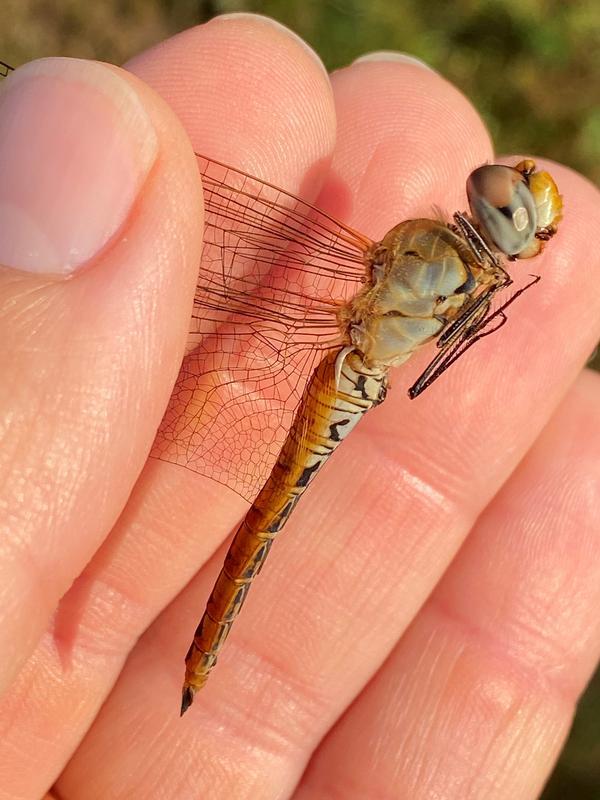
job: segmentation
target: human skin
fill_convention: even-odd
[[[290,32],[262,18],[234,15],[186,32],[141,55],[127,65],[133,76],[108,66],[96,68],[130,84],[157,132],[157,152],[148,176],[114,236],[68,279],[6,268],[0,272],[0,427],[0,653],[0,800],[151,798],[343,800],[375,798],[519,800],[538,796],[567,734],[575,705],[598,658],[600,585],[600,377],[582,368],[600,335],[600,258],[600,197],[593,185],[564,167],[547,163],[565,199],[565,215],[557,236],[537,260],[510,268],[542,275],[542,281],[511,306],[508,326],[474,348],[415,402],[405,396],[427,354],[393,372],[391,392],[332,457],[286,526],[208,682],[184,718],[178,717],[184,654],[224,554],[225,542],[247,505],[231,491],[183,468],[146,459],[183,355],[201,243],[202,199],[191,147],[304,196],[375,239],[401,219],[430,214],[431,205],[465,209],[464,181],[470,170],[493,157],[489,134],[468,101],[438,74],[409,60],[378,54],[327,76],[316,56]],[[32,148],[56,108],[51,94],[38,122],[14,145]],[[67,139],[54,157],[68,159],[71,143]],[[85,106],[84,88],[72,100]]]

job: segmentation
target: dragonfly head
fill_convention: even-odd
[[[535,164],[531,159],[527,159],[512,167],[497,165],[485,165],[473,171],[467,181],[467,193],[472,216],[485,238],[504,255],[520,258],[528,258],[538,254],[542,250],[544,242],[556,232],[556,227],[562,215],[562,199],[552,178],[546,171],[536,171]]]

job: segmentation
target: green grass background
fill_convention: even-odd
[[[0,58],[15,65],[36,57],[59,54],[95,58],[120,63],[152,43],[222,12],[249,11],[270,15],[297,31],[317,50],[330,70],[348,63],[364,52],[383,49],[403,51],[420,57],[461,88],[483,115],[494,137],[498,153],[532,153],[564,162],[600,185],[600,0],[354,0],[128,0],[93,1],[76,0],[3,0],[0,27]],[[600,672],[581,701],[569,740],[544,794],[542,800],[600,800]],[[600,354],[591,363],[600,370]]]

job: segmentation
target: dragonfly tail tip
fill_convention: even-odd
[[[194,696],[193,689],[189,686],[184,686],[182,693],[182,700],[181,705],[180,718],[185,713],[192,704]]]

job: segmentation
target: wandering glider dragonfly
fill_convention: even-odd
[[[484,164],[466,178],[470,214],[456,212],[451,219],[412,219],[398,223],[377,243],[296,196],[234,168],[197,155],[205,202],[205,234],[187,353],[152,450],[153,456],[191,469],[229,486],[252,503],[232,542],[186,657],[181,713],[185,712],[209,675],[253,581],[295,505],[327,459],[368,410],[385,400],[389,368],[405,363],[416,350],[435,340],[437,347],[433,359],[408,392],[414,399],[475,343],[506,323],[506,308],[540,277],[534,276],[495,308],[497,295],[513,284],[505,263],[535,257],[554,234],[562,215],[562,199],[551,176],[526,158],[514,167]],[[1,64],[4,77],[12,68]]]

